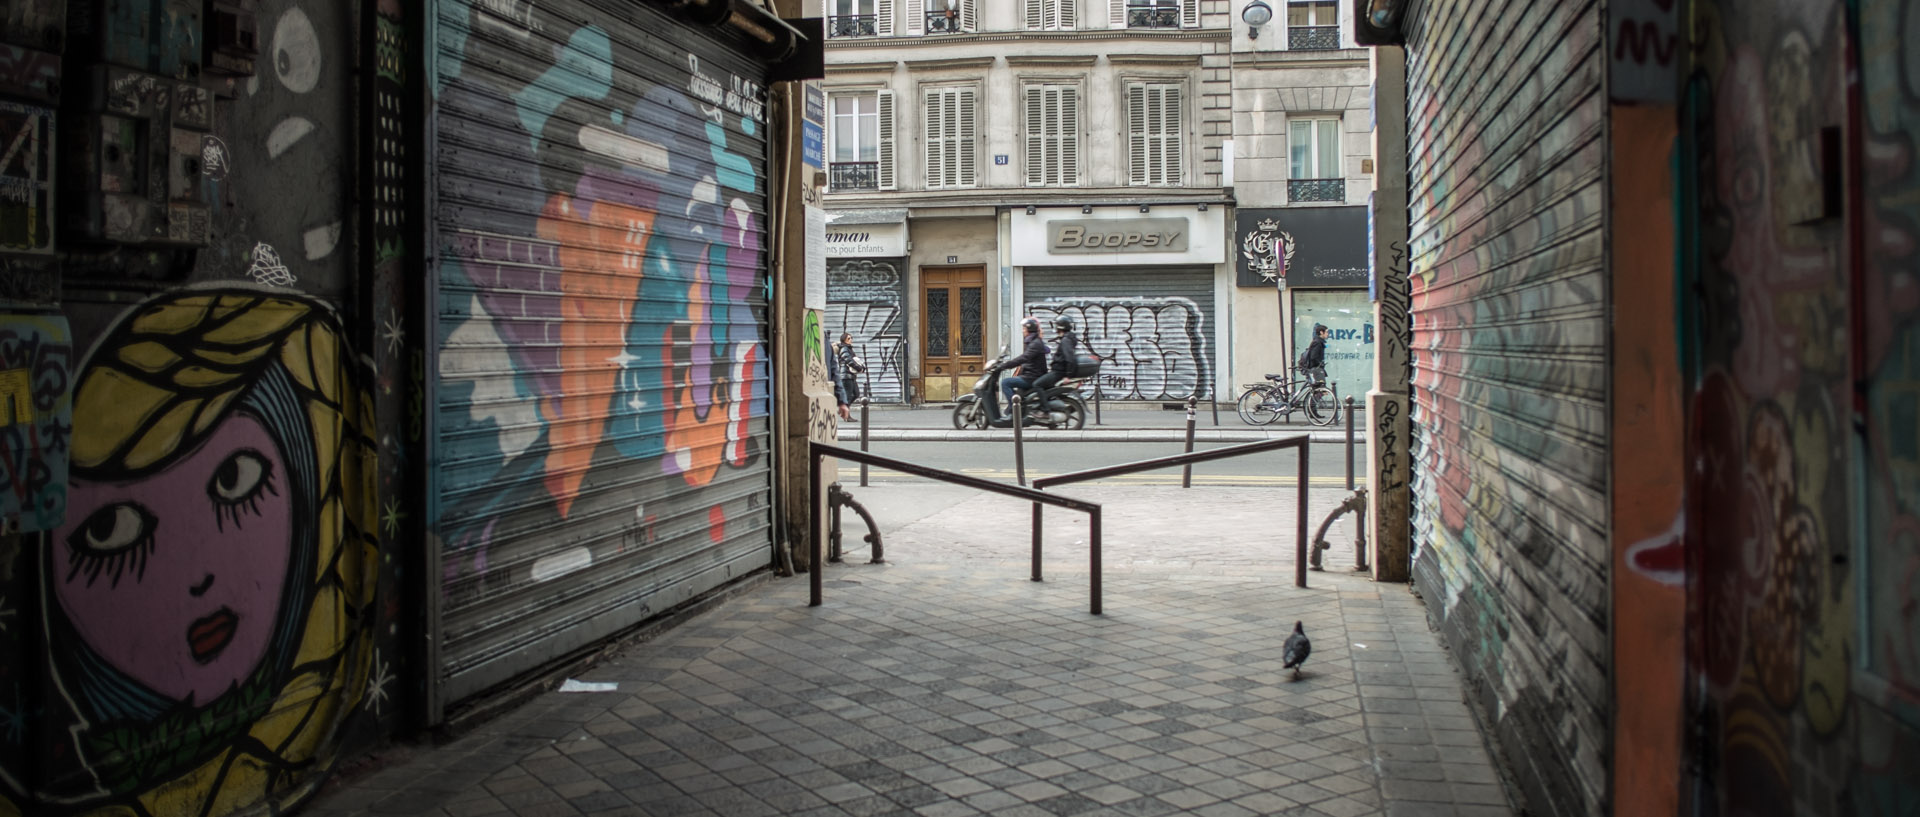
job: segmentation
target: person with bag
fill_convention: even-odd
[[[1305,375],[1316,385],[1323,383],[1326,379],[1325,362],[1325,346],[1331,331],[1325,325],[1316,323],[1313,328],[1313,339],[1308,347],[1301,355],[1298,362],[1301,374]]]
[[[835,356],[837,360],[839,373],[848,402],[857,402],[862,394],[857,377],[866,371],[863,359],[857,355],[851,333],[843,333],[835,347]]]
[[[1064,316],[1054,318],[1053,323],[1058,332],[1048,372],[1033,383],[1031,388],[1036,402],[1053,386],[1066,378],[1076,376],[1078,370],[1080,351],[1072,320]],[[1037,413],[1044,415],[1043,405]]]

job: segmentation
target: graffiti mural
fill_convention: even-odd
[[[833,259],[828,266],[828,302],[824,317],[827,335],[836,342],[842,333],[852,333],[857,352],[868,366],[861,378],[863,391],[876,403],[897,403],[906,401],[907,364],[906,359],[906,320],[903,306],[905,283],[897,260]]]
[[[0,767],[0,813],[207,814],[252,802],[285,806],[333,762],[340,729],[366,699],[387,692],[371,679],[378,546],[375,536],[374,452],[363,370],[348,350],[338,317],[320,303],[285,294],[229,288],[176,291],[135,307],[106,330],[78,370],[73,406],[72,473],[65,519],[41,554],[4,553],[0,573],[37,582],[36,633],[0,626],[5,655],[39,642],[50,652],[40,667],[0,667],[0,690],[42,687],[50,692],[33,706],[39,725],[31,780],[19,766]],[[0,730],[0,742],[22,741],[18,728]]]
[[[437,441],[444,452],[432,516],[442,550],[441,583],[458,631],[446,652],[453,673],[469,672],[480,686],[501,643],[538,640],[542,633],[457,623],[479,604],[521,604],[537,610],[555,597],[529,589],[549,581],[635,581],[679,593],[657,570],[711,547],[691,585],[723,577],[764,546],[768,503],[748,481],[765,478],[769,375],[764,332],[767,308],[760,88],[701,55],[682,51],[668,63],[633,44],[654,41],[632,21],[583,26],[562,7],[525,7],[520,15],[501,17],[495,5],[452,3],[440,8],[442,47],[457,53],[437,70],[441,179],[439,292]],[[557,42],[548,61],[530,65],[518,49],[531,31]],[[644,615],[657,601],[623,604],[623,615]],[[584,605],[563,616],[571,625],[594,614]]]
[[[1204,316],[1196,302],[1183,297],[1120,299],[1070,299],[1029,302],[1026,313],[1040,318],[1044,325],[1060,315],[1073,320],[1083,347],[1103,358],[1099,378],[1104,399],[1183,400],[1190,396],[1204,397],[1211,382],[1210,365],[1206,355]]]
[[[68,477],[68,451],[72,431],[71,410],[72,345],[66,320],[56,315],[0,315],[0,486],[0,522],[21,531],[42,531],[57,525],[64,518]]]
[[[1690,719],[1709,726],[1690,749],[1702,759],[1694,786],[1724,812],[1750,814],[1902,814],[1920,802],[1920,787],[1893,757],[1920,741],[1920,640],[1912,578],[1920,568],[1920,449],[1914,429],[1920,427],[1920,295],[1911,270],[1920,240],[1912,177],[1920,112],[1912,71],[1917,45],[1899,33],[1920,10],[1911,0],[1734,3],[1694,2],[1692,26],[1715,35],[1694,50],[1685,121],[1701,135],[1690,171],[1698,193],[1685,224],[1700,242],[1683,357],[1689,368],[1687,583],[1689,602]],[[1843,171],[1822,159],[1822,125],[1850,122],[1847,153],[1858,151],[1859,208],[1826,227],[1820,177]]]

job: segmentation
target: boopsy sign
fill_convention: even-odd
[[[1054,221],[1048,223],[1048,246],[1053,253],[1183,252],[1187,249],[1187,221],[1180,219],[1138,219],[1121,222],[1107,221]]]

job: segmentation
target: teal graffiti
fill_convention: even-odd
[[[436,56],[439,64],[436,71],[435,96],[439,95],[450,81],[458,77],[462,71],[469,30],[467,21],[471,19],[471,0],[445,0],[452,17],[463,22],[458,25],[447,25],[445,37],[446,47],[430,50]]]
[[[723,186],[747,194],[755,194],[755,179],[750,161],[746,157],[726,151],[726,131],[720,123],[708,122],[705,127],[711,146],[711,154],[716,166],[717,181]]]
[[[523,127],[533,140],[536,150],[546,122],[562,103],[570,99],[595,100],[604,98],[611,91],[613,56],[609,37],[605,31],[595,26],[587,26],[575,32],[549,69],[515,96],[517,110]]]

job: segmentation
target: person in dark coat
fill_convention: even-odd
[[[1033,383],[1032,390],[1038,396],[1062,380],[1072,375],[1077,366],[1078,342],[1071,319],[1061,316],[1054,319],[1054,325],[1057,330],[1053,354],[1048,371]],[[1043,408],[1039,413],[1045,414]]]
[[[1325,362],[1325,346],[1331,331],[1325,325],[1316,323],[1313,328],[1314,338],[1301,357],[1300,364],[1303,373],[1315,383],[1321,383],[1326,379]]]
[[[833,356],[837,359],[839,373],[849,404],[861,400],[862,392],[859,383],[859,377],[866,369],[864,362],[858,355],[850,333],[843,333],[835,347]]]
[[[1023,352],[1005,363],[1001,368],[1012,370],[1012,374],[1003,377],[1000,383],[1001,395],[1000,412],[1003,417],[1010,415],[1013,395],[1016,389],[1027,389],[1045,373],[1047,365],[1048,345],[1042,340],[1040,323],[1037,318],[1029,317],[1022,321],[1024,340]]]

